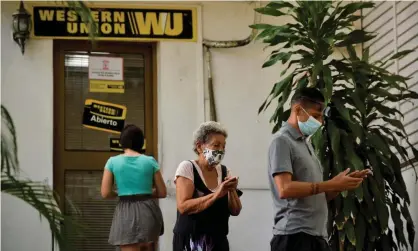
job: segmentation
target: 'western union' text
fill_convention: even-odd
[[[127,11],[98,11],[92,10],[92,18],[97,24],[99,31],[99,33],[107,35],[109,34],[122,35],[126,34],[128,27],[132,35],[154,35],[179,36],[183,31],[183,19],[184,13],[180,12],[163,12]],[[38,9],[40,20],[44,22],[65,22],[68,34],[89,34],[90,30],[89,26],[82,22],[80,17],[73,10],[53,9]]]

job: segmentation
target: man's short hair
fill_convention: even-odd
[[[123,149],[129,149],[133,150],[137,152],[142,152],[142,150],[144,143],[144,135],[141,129],[136,126],[132,124],[128,125],[126,125],[122,131],[120,137],[120,144]]]
[[[296,90],[291,100],[291,104],[301,103],[304,107],[308,108],[316,105],[320,105],[322,110],[324,105],[325,99],[323,95],[318,89],[314,88],[301,88]]]

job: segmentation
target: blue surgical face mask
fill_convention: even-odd
[[[299,117],[298,120],[298,125],[300,130],[305,136],[309,136],[314,134],[321,126],[322,124],[308,113],[302,108],[302,109],[309,117],[307,121],[303,122],[299,121]]]

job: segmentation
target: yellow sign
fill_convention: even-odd
[[[90,86],[89,91],[92,92],[111,93],[124,93],[125,89],[124,88],[124,81],[115,81],[97,80],[90,80],[89,85],[90,83]]]
[[[109,8],[101,8],[91,7],[92,19],[96,22],[98,30],[99,40],[118,40],[133,41],[144,40],[149,41],[168,40],[197,41],[197,9],[192,7],[185,7],[137,6],[134,8],[115,7]],[[32,7],[32,14],[33,28],[32,37],[37,38],[68,39],[89,39],[90,27],[81,21],[81,19],[74,10],[65,6],[41,5]]]
[[[127,110],[125,106],[119,105],[91,99],[86,99],[83,116],[83,126],[93,129],[114,133],[120,133],[124,127],[124,124],[126,117]]]

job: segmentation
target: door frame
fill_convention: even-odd
[[[147,138],[146,154],[151,155],[158,161],[158,117],[157,68],[156,43],[130,42],[118,42],[79,40],[53,40],[53,129],[53,188],[57,193],[60,199],[59,204],[61,210],[65,210],[65,192],[64,181],[65,169],[60,166],[60,160],[61,156],[65,150],[65,137],[63,129],[65,125],[63,117],[61,113],[64,103],[65,93],[62,85],[64,82],[64,59],[65,51],[88,51],[92,49],[95,51],[107,51],[115,53],[141,53],[145,51],[150,51],[146,57],[150,61],[149,66],[150,70],[145,70],[145,79],[149,79],[151,88],[147,88],[147,82],[145,88],[145,95],[151,95],[151,99],[149,102],[145,101],[145,106],[151,106],[151,121],[145,120],[145,128],[151,128],[151,131],[146,129],[145,134]],[[104,153],[108,151],[86,151],[86,153]],[[84,151],[82,151],[72,150],[68,151],[80,153]],[[109,151],[109,156],[115,154]],[[112,47],[117,49],[112,51]]]

